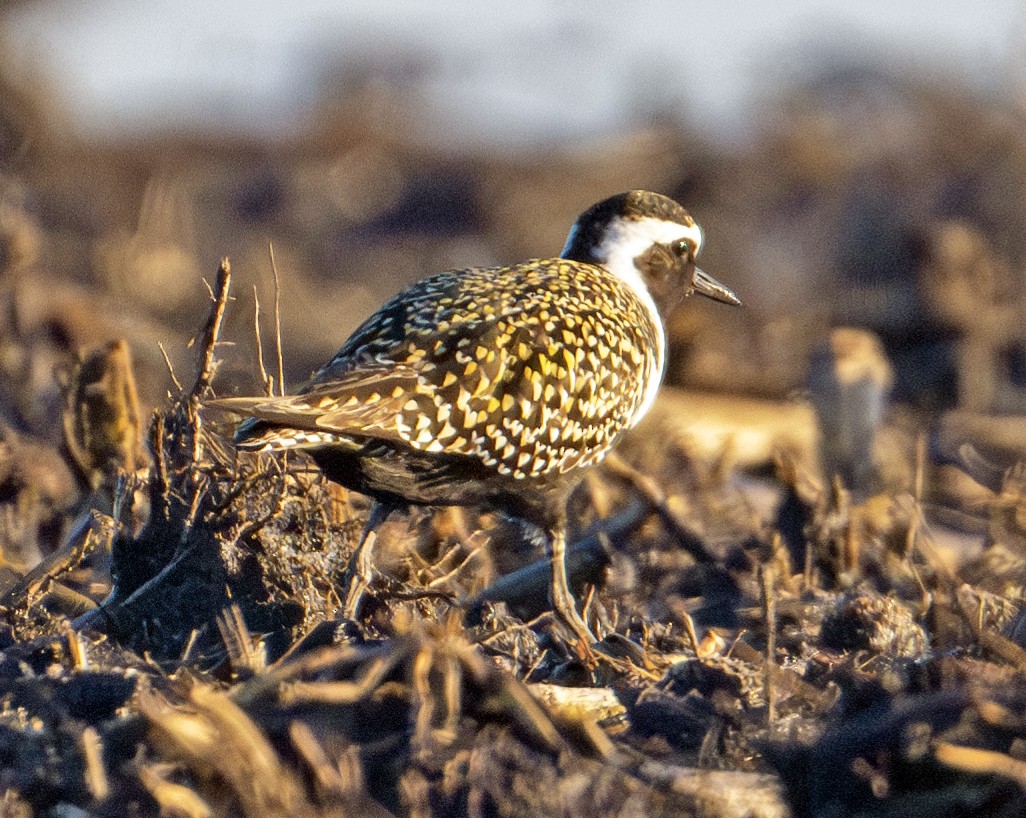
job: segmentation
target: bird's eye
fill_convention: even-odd
[[[693,245],[686,239],[682,239],[674,244],[674,250],[677,255],[681,257],[693,257],[695,249]]]

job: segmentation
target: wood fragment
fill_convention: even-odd
[[[113,532],[112,520],[104,515],[95,512],[84,517],[81,526],[70,536],[66,538],[61,548],[49,555],[20,579],[0,600],[0,607],[8,609],[24,607],[52,581],[73,569],[96,548],[109,548]]]
[[[788,818],[791,814],[779,780],[775,776],[748,772],[707,770],[674,765],[660,761],[646,761],[639,767],[639,773],[643,778],[692,800],[695,815],[719,818]]]
[[[229,258],[223,258],[216,275],[215,284],[211,291],[212,306],[199,340],[200,349],[194,381],[187,396],[190,406],[194,408],[209,389],[214,374],[215,364],[215,352],[225,311],[229,297],[231,277]]]
[[[627,711],[610,687],[591,688],[572,687],[543,683],[528,684],[529,691],[544,703],[554,714],[564,717],[580,718],[585,717],[600,721],[622,715]]]
[[[1001,752],[972,747],[963,746],[936,740],[933,744],[933,753],[935,758],[942,763],[964,772],[979,774],[992,774],[1011,778],[1026,790],[1026,763]]]
[[[104,486],[111,492],[120,472],[133,473],[142,461],[140,409],[131,355],[127,342],[120,339],[82,357],[68,375],[64,388],[64,408],[62,415],[64,444],[84,483],[94,490]]]
[[[95,800],[100,801],[106,799],[110,792],[110,786],[105,765],[103,759],[103,752],[101,740],[96,728],[90,725],[84,728],[81,735],[81,742],[85,767],[85,781],[90,793]]]

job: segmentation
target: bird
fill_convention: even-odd
[[[223,398],[210,403],[244,417],[233,434],[236,449],[254,452],[303,449],[330,480],[375,500],[364,534],[349,564],[356,576],[347,595],[346,612],[351,616],[369,577],[374,530],[393,510],[417,506],[462,506],[497,511],[526,523],[544,536],[550,567],[549,597],[553,612],[586,645],[595,641],[569,590],[565,562],[568,496],[587,468],[598,464],[651,407],[661,384],[668,349],[664,318],[693,292],[733,306],[742,303],[735,293],[695,265],[703,244],[703,231],[683,206],[665,195],[633,189],[592,205],[575,220],[560,255],[506,266],[473,267],[430,275],[399,293],[366,320],[295,395]]]

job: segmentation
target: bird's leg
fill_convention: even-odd
[[[597,641],[585,621],[577,610],[575,601],[569,586],[565,560],[566,550],[566,525],[557,525],[549,529],[549,554],[551,575],[550,600],[555,613],[574,633],[587,646]]]
[[[342,579],[346,589],[342,613],[346,619],[357,620],[363,597],[373,578],[373,553],[379,526],[383,524],[393,510],[391,505],[375,501],[358,543],[351,555]]]

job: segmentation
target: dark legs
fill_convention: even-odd
[[[345,618],[354,620],[358,618],[359,610],[363,597],[373,577],[373,551],[377,536],[377,530],[385,521],[393,510],[393,506],[375,501],[357,547],[353,552],[348,563],[343,580],[346,590],[342,613]]]
[[[548,531],[549,543],[548,547],[551,573],[551,580],[549,594],[554,613],[582,641],[587,645],[594,643],[596,639],[577,610],[575,600],[569,588],[566,565],[566,529],[563,523],[551,527]]]
[[[566,564],[566,532],[565,517],[561,515],[541,528],[546,536],[550,570],[549,596],[553,611],[559,619],[576,637],[587,645],[595,642],[596,638],[577,609],[575,600],[569,587]],[[357,619],[363,598],[374,574],[374,547],[377,537],[377,530],[396,507],[375,501],[358,544],[351,556],[344,575],[345,597],[343,601],[342,614],[347,619]]]
[[[554,615],[586,646],[598,641],[578,611],[575,600],[569,586],[566,559],[567,505],[573,484],[565,479],[558,479],[539,490],[526,489],[517,494],[511,494],[503,508],[506,514],[518,518],[541,533],[545,537],[550,571],[549,599]]]

